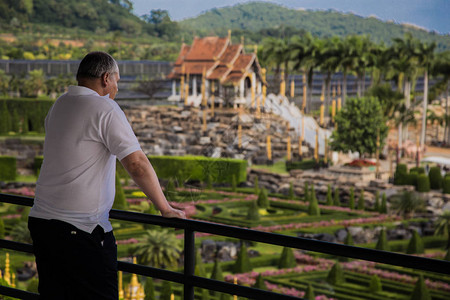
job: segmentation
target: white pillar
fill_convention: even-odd
[[[174,78],[172,81],[172,96],[175,96],[176,94],[176,82]]]
[[[243,78],[240,82],[239,91],[240,89],[240,97],[243,98],[244,98],[244,88],[245,78]]]
[[[192,80],[193,82],[192,93],[194,97],[197,97],[197,80],[196,76],[193,76]]]
[[[257,87],[257,94],[262,94],[262,83],[263,82],[259,81]]]
[[[210,84],[209,80],[205,80],[205,96],[207,100],[209,97],[209,93],[210,95],[209,90]]]

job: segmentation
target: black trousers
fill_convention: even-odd
[[[31,234],[39,278],[39,287],[40,299],[49,300],[93,299],[118,300],[117,273],[117,248],[115,238],[112,232],[105,233],[101,227],[97,226],[91,234],[83,231],[68,223],[57,220],[46,220],[38,218],[29,217],[28,226]]]

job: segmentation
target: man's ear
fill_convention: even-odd
[[[107,72],[105,72],[101,77],[101,82],[102,86],[107,86],[109,80],[110,74]]]

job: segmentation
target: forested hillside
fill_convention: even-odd
[[[263,2],[252,2],[228,7],[210,10],[195,18],[188,19],[180,22],[180,28],[184,28],[188,35],[209,35],[213,34],[226,35],[228,29],[232,29],[236,36],[243,35],[252,42],[258,42],[269,36],[280,38],[301,34],[308,32],[317,37],[329,37],[334,35],[342,37],[353,34],[365,34],[370,35],[371,40],[378,43],[383,42],[389,45],[394,37],[403,37],[406,32],[410,32],[415,37],[424,42],[436,42],[438,52],[450,48],[450,36],[445,36],[430,32],[410,26],[384,22],[372,17],[365,18],[351,14],[345,14],[334,11],[315,11],[290,9],[279,5]]]

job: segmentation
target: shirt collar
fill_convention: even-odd
[[[89,88],[82,86],[74,86],[72,85],[68,87],[68,95],[74,96],[91,95],[95,95],[100,96],[97,92]]]

